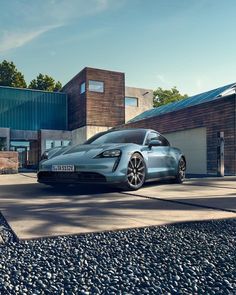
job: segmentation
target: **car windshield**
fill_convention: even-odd
[[[92,137],[87,141],[83,144],[98,144],[117,143],[132,143],[136,144],[141,145],[143,144],[146,132],[145,130],[118,130],[120,131],[115,131],[99,134],[96,135]]]

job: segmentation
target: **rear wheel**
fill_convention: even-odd
[[[177,174],[176,175],[175,179],[175,183],[180,183],[180,184],[184,182],[185,178],[186,170],[186,163],[184,159],[182,157],[179,161]]]
[[[122,187],[122,188],[130,190],[136,190],[140,188],[141,188],[145,181],[146,175],[146,168],[144,160],[142,156],[138,153],[134,153],[130,159],[128,165],[127,171],[126,180]]]

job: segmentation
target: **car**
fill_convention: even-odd
[[[37,174],[38,182],[51,185],[77,184],[80,183],[94,183],[115,185],[126,190],[136,190],[142,187],[146,181],[167,178],[176,183],[181,183],[185,180],[186,164],[186,160],[184,154],[177,148],[171,147],[167,139],[157,131],[149,129],[114,129],[109,131],[98,133],[82,144],[46,151],[39,165],[39,170]]]

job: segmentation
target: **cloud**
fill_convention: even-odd
[[[159,74],[156,76],[159,81],[163,84],[167,85],[171,85],[171,82],[170,81],[166,79],[164,75]]]
[[[206,75],[202,75],[197,77],[196,78],[194,82],[196,83],[194,83],[196,87],[196,91],[199,92],[206,91],[207,87],[208,88],[207,86],[211,84],[211,82],[209,78],[210,77],[204,76]]]
[[[10,15],[13,21],[9,24],[6,20],[2,19],[2,23],[7,23],[9,27],[2,26],[0,32],[0,52],[6,52],[12,49],[21,47],[49,31],[59,27],[68,25],[81,18],[82,17],[89,16],[100,13],[109,9],[119,7],[124,0],[122,0],[117,4],[120,1],[110,0],[49,0],[45,1],[37,0],[31,2],[14,0],[7,7],[5,17]]]
[[[47,32],[54,29],[59,27],[61,25],[51,25],[53,26],[48,26],[36,29],[37,30],[21,31],[12,32],[10,31],[4,31],[3,36],[0,40],[0,52],[5,52],[14,48],[22,47],[24,45],[30,42],[34,39]]]

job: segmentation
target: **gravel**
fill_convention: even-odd
[[[8,243],[0,246],[0,294],[54,294],[58,295],[67,294],[107,294],[111,295],[120,294],[170,294],[236,294],[236,219],[229,220],[201,222],[135,229],[121,231],[58,237],[52,238]]]
[[[18,242],[18,239],[15,234],[12,230],[4,217],[0,211],[0,243],[7,243]]]

